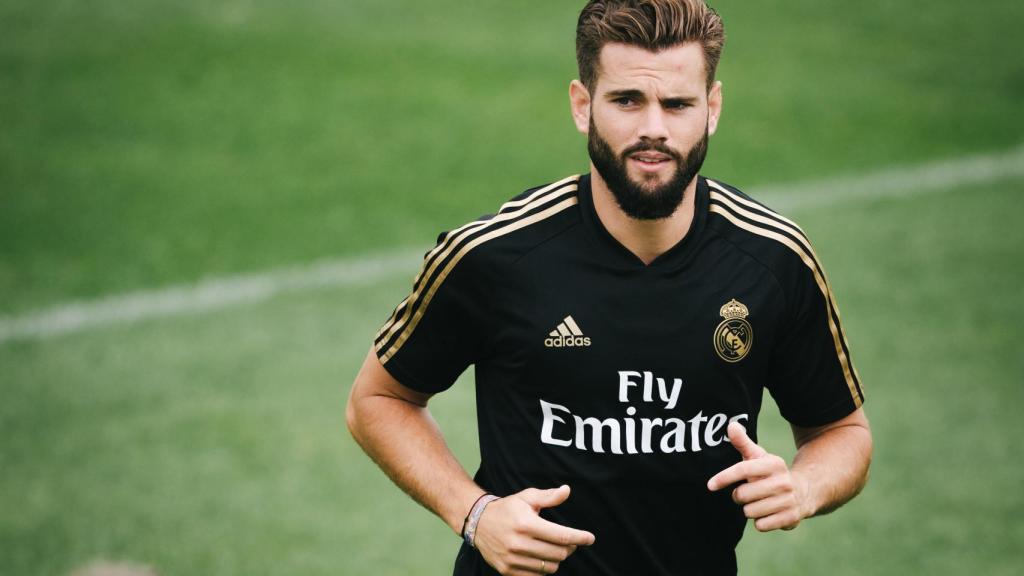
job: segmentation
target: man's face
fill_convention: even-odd
[[[641,141],[616,154],[594,125],[592,117],[588,138],[588,150],[592,163],[613,194],[621,210],[633,219],[650,220],[666,218],[672,215],[681,203],[688,184],[698,173],[706,156],[708,140],[707,132],[685,155],[659,142]],[[657,181],[651,172],[646,173],[643,180],[637,180],[628,173],[630,161],[636,158],[647,164],[649,158],[656,158],[658,163],[672,164],[675,168],[666,182]]]
[[[591,94],[577,82],[571,89],[574,116],[579,129],[588,135],[588,150],[595,168],[627,215],[639,219],[655,219],[669,217],[682,201],[683,193],[698,172],[705,156],[708,136],[715,131],[721,104],[720,84],[716,83],[709,94],[706,83],[703,51],[698,43],[689,43],[657,52],[622,44],[608,44],[601,51],[599,74]]]

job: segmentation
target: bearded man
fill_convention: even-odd
[[[497,213],[443,234],[425,259],[412,291],[381,328],[351,391],[347,413],[348,427],[361,446],[404,491],[442,518],[463,541],[455,560],[455,576],[495,574],[633,575],[736,574],[735,548],[750,518],[757,530],[792,529],[804,519],[836,509],[859,492],[866,482],[872,447],[860,380],[854,368],[832,292],[810,243],[798,226],[728,184],[698,175],[722,111],[722,86],[714,76],[725,39],[721,18],[700,0],[593,0],[582,10],[577,29],[578,78],[568,87],[573,120],[588,142],[591,172],[528,190],[504,204]],[[451,454],[427,408],[429,397],[450,387],[468,366],[475,365],[481,465],[472,479]],[[798,452],[790,465],[755,443],[763,390],[768,389],[793,429]]]

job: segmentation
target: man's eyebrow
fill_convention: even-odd
[[[620,89],[618,90],[613,90],[606,93],[605,96],[608,99],[615,99],[625,97],[636,99],[646,99],[642,91],[635,89]]]
[[[678,97],[667,97],[659,100],[662,106],[670,106],[668,107],[683,105],[694,105],[698,99],[694,97],[684,97],[680,96]]]

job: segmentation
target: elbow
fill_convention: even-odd
[[[355,393],[350,393],[347,401],[345,413],[346,424],[349,432],[356,441],[360,443],[359,428],[359,421],[357,405],[358,401],[354,394]],[[353,390],[355,386],[353,385]]]
[[[860,464],[857,470],[852,493],[850,497],[851,499],[861,493],[866,487],[870,478],[870,474],[873,455],[873,438],[869,427],[865,426],[862,433],[862,438],[857,455]]]
[[[864,468],[858,493],[866,487],[870,478],[871,466],[873,458],[873,438],[869,429],[867,435],[866,445],[863,458],[864,460]]]

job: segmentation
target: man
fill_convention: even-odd
[[[505,204],[498,213],[442,235],[425,260],[412,292],[381,329],[353,386],[347,412],[349,428],[359,443],[398,485],[445,521],[464,541],[455,562],[455,575],[506,574],[666,575],[736,573],[735,550],[748,517],[758,530],[792,529],[804,518],[834,510],[864,487],[871,453],[871,435],[861,406],[863,397],[830,288],[807,238],[796,225],[726,185],[697,175],[722,111],[722,85],[713,78],[725,36],[720,18],[700,0],[593,0],[583,9],[576,32],[580,79],[570,83],[571,112],[578,130],[587,135],[592,172],[530,190]],[[475,365],[482,465],[472,480],[454,458],[426,408],[430,395],[447,389],[470,364]],[[798,451],[791,465],[755,444],[757,419],[764,388],[770,391],[793,428]]]

